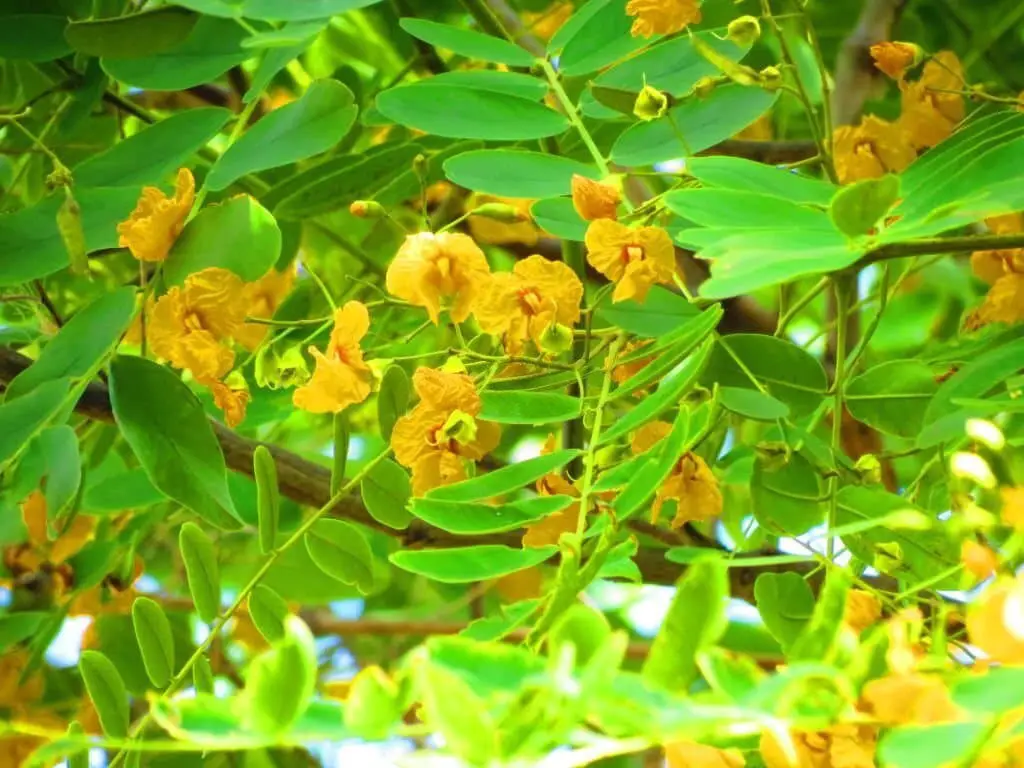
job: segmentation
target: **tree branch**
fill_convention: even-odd
[[[1002,235],[984,235],[926,238],[885,245],[868,252],[858,263],[858,267],[882,261],[911,256],[951,253],[958,253],[989,250],[999,250],[1024,248],[1024,232]]]

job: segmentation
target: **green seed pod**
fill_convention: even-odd
[[[57,224],[60,235],[69,257],[71,269],[74,273],[83,275],[88,273],[88,253],[82,220],[81,208],[75,199],[69,187],[65,186],[64,191],[65,198],[57,214]]]
[[[280,510],[280,497],[275,460],[267,447],[259,444],[253,454],[254,473],[257,489],[258,531],[261,552],[266,555],[274,549],[278,530]]]
[[[136,637],[147,674],[154,686],[158,688],[164,688],[173,676],[174,656],[174,642],[169,621],[161,606],[149,597],[138,597],[134,602],[132,608],[132,619]]]
[[[179,545],[186,572],[189,589],[198,615],[203,622],[210,623],[216,619],[220,606],[220,580],[216,554],[212,543],[206,534],[196,524],[189,522],[182,526],[179,536]]]
[[[193,684],[197,692],[203,694],[214,694],[214,675],[209,660],[204,656],[199,656],[193,667]]]
[[[485,203],[475,208],[471,211],[471,215],[476,216],[481,216],[505,223],[516,223],[524,221],[526,218],[522,212],[514,206],[504,203]]]
[[[87,691],[92,701],[104,733],[111,738],[124,738],[128,736],[129,722],[129,708],[126,688],[120,675],[109,658],[99,651],[87,650],[82,652],[79,663],[79,668]]]

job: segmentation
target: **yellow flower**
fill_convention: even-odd
[[[640,357],[632,361],[616,365],[612,370],[612,377],[613,381],[620,384],[624,382],[641,371],[654,360],[654,356]],[[652,340],[644,340],[640,341],[631,341],[626,343],[622,350],[620,357],[625,357],[634,352],[642,348],[651,344]]]
[[[926,148],[934,146],[950,136],[954,129],[965,117],[965,105],[962,95],[957,92],[965,89],[962,65],[954,53],[946,51],[937,54],[924,66],[921,79],[912,83],[901,82],[901,111],[900,123],[914,148]]]
[[[692,742],[673,742],[665,745],[664,749],[668,768],[743,768],[745,760],[741,752],[735,749],[721,749]]]
[[[528,548],[558,544],[561,534],[576,532],[581,508],[579,502],[574,502],[564,509],[541,520],[526,526],[522,541],[523,547]],[[537,493],[542,496],[563,495],[574,497],[580,497],[580,491],[560,473],[552,472],[539,479],[536,484]],[[552,434],[545,444],[542,455],[551,453],[555,448],[555,438]]]
[[[477,461],[496,447],[500,436],[498,424],[475,419],[481,408],[481,402],[472,379],[468,375],[421,367],[414,374],[413,387],[421,400],[412,411],[397,420],[391,440],[397,462],[411,469],[414,494],[421,495],[433,488],[462,480],[466,477],[465,460]]]
[[[246,315],[243,281],[235,274],[223,268],[208,268],[187,277],[182,287],[174,286],[157,301],[147,319],[147,334],[152,351],[176,367],[191,370],[197,380],[221,379],[234,365],[234,353],[226,344],[241,327]]]
[[[589,225],[585,238],[589,263],[605,276],[617,283],[613,295],[613,303],[633,298],[642,304],[652,284],[670,282],[675,271],[675,250],[670,237],[665,230],[655,227],[631,228],[610,219],[598,219]]]
[[[979,580],[987,579],[995,573],[999,564],[998,557],[992,549],[972,539],[965,539],[961,547],[961,561],[967,571]]]
[[[994,322],[1012,324],[1024,320],[1024,249],[975,251],[971,256],[971,267],[976,276],[991,286],[982,304],[969,314],[966,325],[972,330]],[[1024,229],[1024,220],[1019,213],[985,219],[991,233],[998,235],[1017,233]]]
[[[913,44],[902,42],[890,42],[886,41],[870,46],[870,53],[876,68],[895,80],[901,80],[907,68],[919,62],[922,55],[921,49]]]
[[[1019,529],[1024,528],[1024,487],[1003,487],[1000,492],[1002,500],[1001,517],[1002,522],[1007,525]]]
[[[540,350],[542,334],[554,323],[571,326],[579,321],[583,286],[573,270],[562,262],[549,260],[539,255],[533,255],[517,263],[511,273],[495,273],[484,284],[473,307],[473,311],[483,330],[487,333],[504,336],[505,346],[509,353],[518,354],[527,338],[532,339]]]
[[[497,579],[495,583],[495,588],[504,602],[510,603],[540,597],[543,593],[543,572],[539,566],[532,567],[508,574]]]
[[[951,698],[945,681],[937,675],[910,673],[906,674],[892,674],[868,682],[862,690],[862,702],[867,711],[884,724],[888,726],[915,724],[928,724],[958,720],[961,714]]]
[[[482,251],[469,236],[459,233],[438,233],[423,232],[407,237],[387,270],[386,285],[390,293],[414,305],[424,307],[435,324],[439,321],[442,297],[451,300],[450,316],[453,322],[462,322],[468,317],[473,300],[482,283],[490,274],[489,266]]]
[[[496,203],[508,205],[517,210],[522,219],[515,222],[503,222],[487,216],[470,216],[468,223],[469,232],[473,239],[480,243],[495,245],[521,244],[530,247],[534,246],[539,240],[540,232],[532,221],[530,208],[532,201],[524,199],[517,199],[475,194],[466,201],[467,212],[483,205]]]
[[[292,267],[281,273],[272,269],[258,280],[245,286],[244,296],[248,318],[270,319],[293,288],[296,270]],[[248,350],[255,350],[266,336],[269,326],[253,323],[245,323],[235,334],[235,339]]]
[[[691,24],[698,23],[701,19],[701,10],[696,0],[629,0],[626,6],[626,14],[635,17],[631,30],[632,36],[649,38],[653,35],[666,35],[678,32]]]
[[[360,342],[369,329],[369,314],[365,305],[357,301],[350,301],[334,313],[334,324],[326,355],[314,347],[308,349],[316,361],[316,369],[308,383],[296,389],[292,400],[297,407],[313,413],[338,413],[350,405],[364,401],[370,394],[372,377],[369,367],[364,361]]]
[[[775,734],[767,731],[761,734],[760,752],[767,768],[875,768],[874,756],[878,737],[877,730],[874,726],[859,724],[839,724],[822,731],[810,732],[793,732],[789,733],[791,744],[784,746]]]
[[[716,477],[703,459],[691,452],[683,455],[668,477],[658,489],[651,510],[651,522],[657,524],[665,499],[676,499],[677,511],[670,525],[674,528],[681,528],[686,522],[710,519],[721,515],[723,507],[723,499]],[[655,421],[645,425],[632,434],[631,447],[633,454],[641,454],[651,449],[671,432],[671,425],[665,422]]]
[[[619,189],[610,183],[596,181],[575,173],[572,178],[572,200],[574,208],[581,218],[588,221],[604,218],[613,219],[617,218],[617,208],[621,200]]]
[[[524,12],[520,15],[524,23],[533,35],[545,42],[569,19],[575,10],[573,3],[569,0],[557,0],[546,8],[537,12]]]
[[[839,182],[843,184],[880,177],[890,172],[900,172],[910,165],[916,157],[916,152],[899,124],[891,123],[874,116],[867,116],[856,126],[841,126],[834,131],[833,146],[835,166]]]
[[[215,404],[224,414],[224,423],[229,427],[234,428],[244,420],[248,403],[251,397],[248,389],[243,387],[235,388],[225,382],[214,380],[200,382],[210,389]]]
[[[182,230],[195,198],[195,185],[193,176],[186,167],[178,170],[174,196],[169,198],[156,187],[145,187],[135,208],[127,220],[117,225],[120,247],[127,247],[135,258],[141,261],[154,262],[163,261]]]
[[[970,607],[967,614],[966,625],[971,643],[986,653],[992,661],[1007,664],[1024,664],[1024,583],[1019,579],[1003,578],[990,585]]]
[[[844,621],[854,632],[858,634],[877,622],[881,615],[881,606],[879,600],[871,593],[861,590],[853,589],[848,594],[845,610]]]
[[[22,519],[28,534],[29,541],[37,553],[45,554],[45,561],[55,565],[64,563],[80,551],[93,537],[95,525],[95,518],[85,515],[77,515],[56,540],[50,541],[47,532],[47,507],[45,495],[40,490],[34,490],[21,504]]]

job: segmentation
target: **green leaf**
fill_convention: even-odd
[[[111,187],[156,184],[180,167],[220,131],[231,115],[229,110],[213,107],[203,107],[175,113],[113,145],[105,151],[90,156],[72,168],[76,190],[92,187]]]
[[[202,16],[184,41],[169,49],[130,59],[103,57],[100,64],[110,77],[125,84],[149,90],[177,91],[213,81],[229,69],[247,59],[253,53],[242,47],[241,42],[249,33],[233,21]]]
[[[570,198],[564,197],[556,197],[538,200],[532,204],[530,210],[534,223],[546,232],[558,238],[580,242],[584,241],[588,223],[578,215]]]
[[[245,131],[241,136],[217,161],[207,177],[207,186],[214,191],[222,190],[244,175],[296,162],[326,151],[340,142],[355,121],[358,109],[353,103],[354,97],[347,87],[335,80],[315,80],[299,99],[271,112]]]
[[[327,574],[344,583],[354,585],[363,593],[368,593],[373,588],[373,571],[372,567],[373,555],[363,534],[354,526],[339,520],[321,519],[306,534],[304,539],[307,550],[314,563]]]
[[[110,391],[114,417],[124,437],[156,488],[193,511],[212,525],[226,530],[237,529],[240,525],[227,485],[224,457],[198,399],[184,383],[166,368],[144,358],[117,356],[110,366]]]
[[[1024,703],[1024,668],[1005,666],[1003,667],[990,667],[984,673],[955,678],[951,683],[950,693],[955,704],[973,714],[999,715],[1019,709]]]
[[[161,606],[153,600],[144,596],[136,597],[132,607],[132,620],[136,638],[148,677],[156,688],[165,688],[174,673],[174,642],[169,621]]]
[[[852,238],[867,235],[892,207],[900,197],[900,180],[899,176],[889,174],[877,179],[865,179],[840,188],[832,199],[829,209],[829,215],[836,228],[845,235]]]
[[[408,375],[402,367],[397,365],[391,365],[384,371],[379,388],[377,402],[378,421],[382,439],[389,440],[397,419],[407,411],[411,392],[411,385]]]
[[[398,124],[442,137],[507,141],[537,139],[560,134],[568,128],[568,120],[562,115],[535,101],[507,93],[443,81],[440,75],[431,78],[385,91],[377,95],[376,106],[380,112]],[[513,78],[512,73],[501,73]]]
[[[735,387],[720,387],[719,392],[719,399],[724,408],[736,414],[750,419],[762,421],[772,421],[787,418],[789,414],[789,407],[784,403],[771,396],[757,390]]]
[[[501,424],[546,424],[566,421],[580,417],[582,404],[578,398],[558,393],[522,391],[486,391],[481,393],[482,407],[479,418]]]
[[[662,379],[655,391],[643,399],[623,417],[615,421],[600,437],[599,444],[607,444],[623,436],[660,416],[666,410],[677,405],[684,396],[695,386],[709,359],[713,344],[708,342],[677,365]]]
[[[258,733],[274,735],[289,731],[309,706],[315,691],[318,672],[317,654],[314,637],[308,628],[298,617],[290,616],[285,620],[285,636],[265,652],[252,661],[248,669],[245,691],[245,721]]]
[[[762,527],[772,534],[795,536],[803,535],[823,521],[825,514],[824,500],[825,484],[817,469],[800,453],[793,453],[788,456],[768,456],[758,450],[750,485],[751,505],[754,516]]]
[[[300,3],[296,3],[291,0],[179,0],[178,4],[209,15],[227,18],[242,18],[269,21],[294,21],[326,18],[349,11],[377,4],[382,0],[304,0]]]
[[[702,188],[691,188],[668,193],[663,199],[670,210],[689,221],[705,227],[725,227],[736,226],[736,211],[743,210],[742,225],[743,229],[781,229],[787,227],[806,229],[830,230],[832,226],[827,215],[821,210],[804,206],[771,195],[743,191]]]
[[[128,735],[129,717],[129,705],[124,682],[109,658],[99,651],[84,650],[79,661],[79,668],[87,691],[92,701],[104,733],[111,738],[124,738]]]
[[[488,499],[514,492],[548,474],[559,470],[581,453],[577,450],[564,449],[512,464],[461,482],[433,489],[426,494],[426,499],[466,502]]]
[[[273,216],[252,197],[246,195],[231,198],[219,204],[207,206],[187,224],[172,248],[164,266],[163,274],[168,285],[182,284],[187,276],[208,267],[222,267],[230,270],[247,282],[256,281],[276,264],[280,256],[282,239],[280,230]]]
[[[959,765],[976,756],[984,744],[985,737],[992,727],[984,722],[951,722],[926,725],[907,725],[892,729],[885,733],[878,745],[877,758],[881,768],[938,768],[942,766]]]
[[[0,14],[0,58],[41,62],[51,61],[62,57],[71,52],[71,47],[63,35],[68,23],[67,15],[56,15],[29,13],[18,14]]]
[[[969,408],[956,408],[955,400],[984,397],[1004,383],[1007,378],[1018,373],[1021,367],[1020,362],[1024,357],[1024,338],[1020,338],[991,350],[970,361],[939,386],[925,412],[923,429],[917,439],[917,448],[931,448],[939,443],[963,437],[966,420],[974,412]]]
[[[184,42],[200,18],[196,13],[173,5],[108,18],[71,21],[64,32],[66,40],[77,53],[110,59],[142,58],[167,51]]]
[[[0,215],[0,252],[7,254],[0,262],[0,287],[13,286],[52,274],[68,266],[69,256],[57,225],[57,214],[65,199],[62,192],[50,195],[34,205],[9,214]],[[139,193],[138,186],[76,190],[75,198],[81,209],[87,252],[117,247],[118,243],[116,224],[126,219],[136,203]]]
[[[126,509],[147,507],[166,499],[165,495],[155,487],[144,470],[138,468],[118,473],[101,479],[87,487],[82,505],[83,509],[89,512],[119,512]]]
[[[770,195],[795,203],[807,205],[828,206],[836,190],[835,186],[825,181],[803,175],[796,169],[789,170],[746,159],[720,156],[687,157],[686,171],[708,187],[753,192]]]
[[[128,286],[105,294],[71,317],[45,346],[36,361],[12,380],[7,388],[6,399],[10,401],[31,391],[46,382],[84,376],[115,346],[128,325],[135,311],[135,291]]]
[[[517,549],[500,545],[482,545],[468,547],[426,550],[403,550],[392,553],[389,558],[393,564],[402,569],[445,583],[465,583],[495,578],[540,564],[558,552],[555,546],[524,549]]]
[[[179,547],[185,568],[189,590],[197,613],[202,621],[208,624],[214,622],[220,612],[220,577],[216,551],[213,543],[200,527],[191,522],[186,522],[181,528],[179,534]]]
[[[485,701],[462,677],[443,666],[428,662],[417,667],[417,685],[419,696],[422,700],[424,718],[427,725],[443,735],[447,748],[471,765],[489,765],[499,751],[499,735],[494,719],[488,709]]]
[[[399,23],[402,29],[414,37],[424,41],[435,47],[449,50],[456,54],[471,59],[509,65],[515,67],[529,68],[534,63],[534,57],[522,47],[506,40],[478,32],[435,22],[411,18],[402,18]]]
[[[933,581],[935,576],[959,562],[959,544],[950,539],[939,523],[927,530],[906,530],[894,528],[884,523],[887,516],[903,510],[911,510],[926,514],[923,510],[907,501],[882,489],[862,486],[849,486],[839,490],[836,523],[840,526],[876,521],[880,524],[854,534],[843,535],[843,541],[854,555],[863,561],[893,575],[917,581]],[[957,575],[951,575],[932,585],[938,589],[955,589],[958,582]],[[881,551],[885,556],[877,559],[876,554]]]
[[[849,570],[838,568],[830,568],[826,575],[825,583],[809,620],[793,643],[789,651],[789,658],[794,661],[824,661],[830,658],[843,630],[843,622],[848,594],[853,582],[853,577]]]
[[[717,558],[696,561],[686,571],[677,583],[676,592],[663,623],[652,644],[650,652],[642,667],[643,679],[650,687],[685,694],[698,675],[697,654],[714,645],[723,634],[728,624],[726,611],[729,595],[729,586],[726,568]]]
[[[213,694],[215,687],[215,681],[212,668],[209,661],[206,656],[200,654],[192,668],[193,676],[193,685],[198,694]]]
[[[69,391],[69,379],[58,379],[44,382],[27,394],[13,401],[9,400],[0,405],[0,466],[18,453],[58,412],[64,404]]]
[[[707,387],[717,384],[723,387],[734,387],[759,391],[758,384],[766,390],[766,394],[787,405],[794,416],[802,416],[811,412],[819,405],[828,387],[827,377],[819,361],[804,350],[788,341],[760,334],[731,334],[718,340],[703,375],[702,384]]]
[[[66,516],[77,497],[82,478],[82,465],[79,447],[79,437],[69,425],[60,425],[45,429],[36,437],[46,461],[46,472],[44,487],[48,520],[52,523],[60,520]]]
[[[642,38],[633,36],[629,33],[634,19],[626,13],[626,0],[598,0],[593,5],[598,6],[588,13],[565,42],[559,61],[559,69],[563,74],[573,77],[593,72],[645,46],[647,42]]]
[[[263,32],[255,32],[242,42],[243,47],[261,49],[290,49],[295,46],[307,47],[326,27],[330,19],[317,19],[308,21],[296,21],[287,23],[278,28]]]
[[[398,685],[378,667],[366,667],[353,680],[345,700],[344,725],[360,738],[373,741],[380,741],[389,737],[393,728],[401,721],[405,708]]]
[[[373,467],[360,483],[360,493],[368,512],[378,521],[397,530],[406,529],[413,518],[407,508],[412,494],[411,483],[408,473],[394,461],[386,459]]]
[[[43,611],[20,611],[0,616],[0,651],[5,652],[11,647],[37,634],[46,622],[51,618],[51,614]]]
[[[850,413],[858,420],[878,430],[902,437],[913,438],[920,432],[931,400],[938,388],[934,376],[928,366],[916,360],[896,360],[880,364],[853,378],[845,387],[845,400]]]
[[[257,489],[257,518],[260,547],[262,554],[268,554],[275,549],[280,519],[280,494],[275,459],[267,447],[261,444],[256,447],[253,454],[254,476]]]
[[[568,507],[574,500],[569,496],[554,495],[550,496],[540,496],[497,506],[476,502],[449,501],[432,498],[415,498],[412,503],[412,514],[433,526],[460,535],[479,535],[513,530],[537,521]]]
[[[629,333],[646,338],[657,338],[677,330],[681,324],[689,321],[700,314],[700,310],[680,295],[655,285],[650,291],[645,302],[641,303],[631,300],[605,305],[599,308],[596,313],[599,319]]]
[[[244,102],[248,104],[262,96],[278,73],[292,61],[299,57],[316,39],[309,26],[302,22],[294,22],[295,26],[310,32],[309,36],[290,46],[269,48],[265,50],[250,80],[250,85],[243,98]],[[283,36],[292,35],[293,22],[283,26],[277,33]],[[243,47],[250,47],[255,36],[251,36],[241,42]],[[327,20],[321,20],[315,24],[321,31],[326,25]],[[268,31],[267,35],[275,33]]]
[[[458,185],[474,191],[504,197],[531,199],[571,194],[572,175],[579,175],[596,180],[600,178],[599,172],[592,166],[569,158],[532,151],[496,149],[483,149],[463,153],[449,159],[444,163],[444,171],[449,180]]]
[[[289,614],[287,603],[275,591],[264,585],[257,585],[248,597],[247,604],[249,615],[260,634],[270,643],[276,643],[285,637],[285,620]]]
[[[559,656],[559,646],[568,643],[575,647],[575,661],[578,668],[588,663],[607,641],[612,632],[606,616],[598,610],[582,603],[574,603],[552,627],[547,639],[549,654],[553,659]]]
[[[788,572],[786,573],[762,573],[756,579],[754,589],[756,604],[761,617],[772,636],[779,642],[785,652],[801,633],[811,617],[815,606],[814,594],[804,578],[800,574]]]
[[[291,177],[269,191],[264,198],[277,217],[283,220],[300,220],[339,209],[360,198],[373,196],[390,180],[410,169],[413,159],[423,151],[417,144],[387,147],[373,154],[346,156],[329,160]]]
[[[700,152],[734,135],[752,123],[772,106],[778,95],[758,88],[730,84],[718,87],[705,99],[690,98],[671,109],[665,117],[633,125],[619,136],[612,148],[611,159],[618,164],[626,166],[645,166]],[[687,148],[683,147],[678,134],[686,138]],[[673,119],[678,129],[678,133],[672,126]]]

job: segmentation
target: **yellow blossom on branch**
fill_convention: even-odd
[[[490,268],[482,251],[469,236],[459,233],[439,233],[424,232],[408,236],[389,266],[386,275],[386,284],[388,292],[414,305],[424,307],[433,323],[438,324],[443,298],[451,301],[450,314],[453,322],[463,322],[469,315],[472,304],[483,283],[490,274]]]
[[[971,267],[976,276],[991,286],[982,304],[969,315],[966,323],[967,327],[972,329],[996,322],[1012,324],[1024,321],[1024,249],[974,251],[971,257]],[[986,223],[992,233],[998,235],[1022,232],[1024,221],[1019,213],[986,219]]]
[[[923,54],[920,48],[914,44],[896,41],[891,43],[887,41],[870,46],[870,53],[877,69],[883,72],[891,78],[897,80],[902,79],[906,69],[919,62]]]
[[[532,339],[540,350],[543,333],[554,323],[571,327],[579,321],[583,287],[577,275],[563,262],[549,260],[539,255],[533,255],[515,264],[512,273],[494,273],[480,291],[473,311],[483,330],[489,334],[503,335],[507,352],[515,355],[521,350],[526,339]]]
[[[966,625],[971,643],[985,652],[992,661],[1007,664],[1024,664],[1024,581],[1018,578],[1003,578],[994,582],[971,604],[967,614]]]
[[[635,18],[631,28],[631,36],[648,38],[654,35],[668,35],[681,31],[689,25],[699,23],[702,17],[699,3],[695,0],[629,0],[626,6],[626,13]]]
[[[201,382],[208,386],[212,395],[215,405],[224,413],[224,423],[229,427],[233,428],[237,426],[244,420],[247,406],[251,398],[250,392],[244,387],[233,387],[226,381],[213,380]]]
[[[164,260],[182,230],[195,199],[195,185],[193,176],[186,167],[178,170],[174,197],[168,197],[156,187],[145,187],[137,204],[127,220],[117,226],[120,247],[127,247],[137,260],[149,262],[160,262]]]
[[[617,187],[610,183],[595,181],[579,174],[574,174],[571,182],[573,207],[580,216],[587,221],[591,221],[602,218],[613,219],[617,218],[617,209],[622,197]]]
[[[962,65],[955,53],[945,51],[937,54],[924,66],[921,78],[915,82],[901,82],[901,110],[900,123],[910,143],[917,149],[932,147],[949,137],[955,128],[965,118],[965,106],[963,97],[960,92],[966,89]]]
[[[859,634],[877,622],[881,616],[881,605],[877,597],[869,592],[854,589],[848,593],[844,616],[844,623],[852,629],[855,633]]]
[[[182,287],[174,286],[157,301],[147,319],[147,335],[152,351],[176,367],[191,370],[197,380],[221,379],[230,371],[234,363],[234,351],[227,345],[243,324],[246,314],[244,283],[234,272],[214,266],[188,276]]]
[[[396,460],[411,470],[414,495],[421,495],[433,488],[459,481],[466,477],[465,461],[477,461],[496,447],[500,436],[500,429],[496,423],[476,419],[481,409],[481,400],[472,379],[468,375],[421,367],[413,375],[413,386],[421,401],[410,412],[398,419],[393,430],[391,441]]]
[[[617,285],[613,293],[613,302],[633,299],[642,303],[653,285],[671,282],[675,269],[675,250],[671,238],[665,230],[655,227],[644,227],[632,228],[611,219],[599,219],[590,223],[585,236],[588,262]]]
[[[370,395],[372,378],[369,367],[364,361],[360,343],[369,328],[369,313],[365,305],[357,301],[349,301],[334,313],[334,327],[331,334],[326,354],[314,347],[308,349],[316,361],[316,368],[309,382],[294,391],[293,400],[296,407],[314,413],[337,413],[349,406],[363,401]]]
[[[901,124],[891,123],[875,116],[866,116],[858,126],[842,126],[836,129],[833,138],[834,161],[839,183],[846,184],[872,178],[878,178],[888,173],[897,173],[908,167],[916,159],[916,151],[905,134]]]

